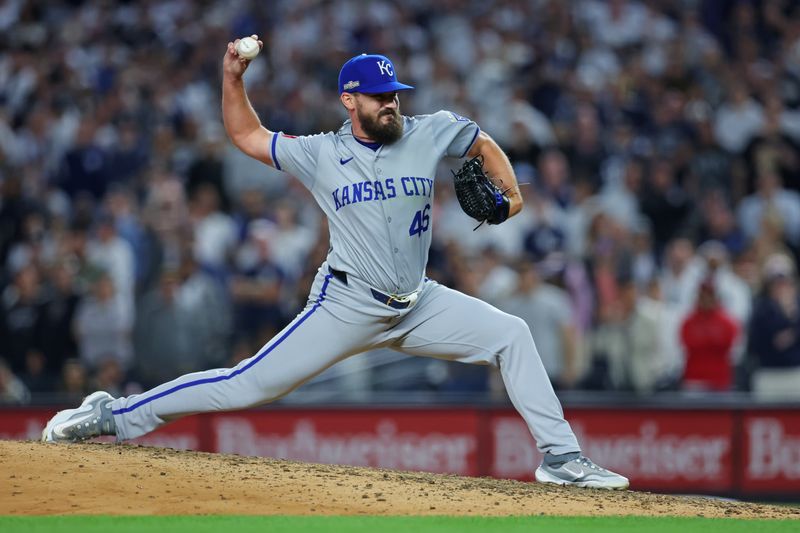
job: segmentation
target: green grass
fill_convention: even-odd
[[[289,516],[173,516],[169,517],[139,516],[75,516],[9,517],[0,517],[0,533],[139,533],[145,531],[185,533],[265,533],[317,533],[330,532],[375,533],[403,532],[418,533],[516,533],[541,531],[546,533],[599,532],[619,533],[624,532],[645,532],[649,533],[672,532],[687,533],[697,531],[704,533],[767,532],[797,532],[800,528],[800,520],[749,520],[698,518],[589,517],[506,517],[490,518],[468,517],[377,517],[339,516],[333,517],[313,516],[309,517]]]

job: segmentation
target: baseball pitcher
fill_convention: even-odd
[[[263,126],[249,102],[242,78],[250,62],[236,53],[236,42],[228,43],[224,59],[222,108],[225,128],[232,142],[247,155],[296,177],[311,193],[330,221],[330,249],[313,282],[306,306],[295,319],[256,354],[232,368],[211,370],[185,375],[141,394],[115,399],[105,392],[94,392],[78,408],[57,412],[43,432],[43,441],[78,441],[102,435],[115,435],[119,441],[136,438],[180,417],[195,413],[244,409],[277,400],[338,361],[373,348],[386,347],[408,354],[498,367],[514,406],[525,420],[545,458],[534,474],[539,482],[612,489],[627,489],[629,479],[600,467],[584,456],[550,383],[525,321],[425,277],[432,227],[431,214],[436,166],[442,158],[467,158],[454,180],[457,196],[465,212],[481,222],[498,225],[521,210],[522,203],[513,169],[500,147],[471,120],[448,111],[418,116],[400,115],[400,93],[414,88],[399,82],[393,63],[386,56],[362,54],[343,64],[338,79],[340,102],[350,116],[338,131],[299,137],[271,131]]]

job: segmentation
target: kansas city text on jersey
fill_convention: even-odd
[[[433,186],[433,180],[429,178],[407,176],[399,178],[388,178],[372,181],[367,180],[339,187],[332,192],[336,211],[347,205],[363,202],[377,200],[381,201],[397,197],[398,191],[406,196],[420,196],[431,197]]]

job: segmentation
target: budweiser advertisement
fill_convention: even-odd
[[[166,425],[151,433],[133,440],[131,442],[137,444],[152,446],[164,447],[187,450],[210,451],[210,445],[207,433],[203,427],[205,422],[204,417],[188,417]]]
[[[726,492],[732,488],[732,475],[734,414],[726,411],[630,411],[608,410],[570,410],[567,415],[584,453],[599,464],[629,477],[633,488],[651,490],[713,492]],[[492,457],[489,474],[496,477],[530,480],[542,457],[526,425],[514,412],[493,414],[490,422]]]
[[[290,409],[280,408],[200,415],[183,418],[133,442],[147,445],[338,464],[529,480],[542,458],[524,421],[511,409],[442,408],[372,409]],[[669,492],[796,498],[800,491],[800,410],[781,409],[631,410],[601,408],[593,409],[567,409],[566,414],[585,453],[600,464],[630,477],[633,489]],[[37,408],[0,408],[0,440],[37,440],[54,409]]]
[[[747,493],[774,494],[793,492],[796,496],[800,495],[800,411],[775,410],[773,411],[745,412],[742,420],[743,438],[743,449],[742,458],[744,465],[741,482],[741,489]]]
[[[404,410],[255,411],[232,415],[215,416],[212,420],[212,431],[215,441],[214,450],[219,452],[273,457],[331,464],[341,464],[469,475],[479,475],[478,462],[479,417],[475,410]]]
[[[0,410],[0,440],[39,440],[46,424],[55,411],[35,408],[18,408],[14,409]]]

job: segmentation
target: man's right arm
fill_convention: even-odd
[[[227,133],[234,145],[247,155],[272,166],[275,166],[271,156],[270,145],[274,134],[262,125],[246,94],[242,77],[250,62],[239,57],[235,50],[235,42],[229,42],[223,62],[222,104],[223,122]],[[258,41],[259,45],[263,48],[263,43]],[[252,35],[257,40],[258,36]]]

